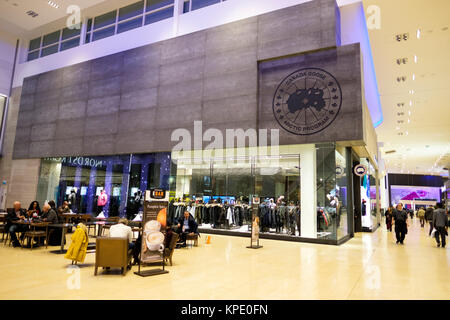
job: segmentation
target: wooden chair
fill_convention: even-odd
[[[198,240],[199,234],[192,234],[194,235],[187,234],[186,237],[186,245],[188,241],[193,241],[193,246],[198,246]]]
[[[6,226],[6,218],[4,217],[0,217],[0,231],[2,234],[2,240],[1,240],[3,243],[5,236],[6,233],[7,235]]]
[[[124,277],[129,266],[130,268],[131,266],[132,250],[129,250],[129,244],[128,239],[122,238],[101,237],[97,237],[96,242],[95,272],[94,274],[97,275],[98,269],[99,267],[108,268],[121,268]]]
[[[39,239],[41,238],[45,238],[46,248],[48,247],[48,227],[49,223],[45,222],[42,222],[38,223],[33,223],[32,222],[31,227],[33,227],[33,230],[27,231],[25,233],[25,237],[23,241],[21,243],[22,249],[26,239],[31,249],[32,249],[34,245],[33,243],[35,238]],[[45,232],[44,230],[40,230],[36,231],[36,227],[42,228],[43,227],[45,228]]]
[[[121,217],[108,217],[106,220],[106,222],[109,222],[118,223],[118,222],[120,218]],[[111,226],[111,225],[106,224],[102,226],[102,228],[101,232],[103,233],[101,235],[102,237],[105,230],[109,230]]]
[[[93,217],[89,214],[85,214],[81,216],[81,222],[85,224],[88,228],[88,235],[90,235],[90,231],[92,227],[94,230],[94,235],[95,237],[96,227],[97,227],[96,224],[87,224],[90,222],[94,222],[94,221]]]
[[[172,238],[168,248],[165,248],[164,257],[167,262],[169,260],[171,266],[173,265],[172,263],[172,259],[173,253],[175,250],[175,249],[179,236],[178,234],[174,232],[172,236]]]

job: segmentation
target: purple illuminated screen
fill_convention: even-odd
[[[391,198],[394,203],[398,203],[401,200],[407,200],[422,199],[433,200],[440,201],[440,187],[429,187],[407,186],[391,186]]]

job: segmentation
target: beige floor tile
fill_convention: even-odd
[[[450,283],[448,276],[450,268],[450,249],[436,248],[434,240],[428,237],[428,228],[422,229],[416,220],[411,226],[404,245],[395,245],[395,235],[387,231],[384,225],[373,234],[362,233],[340,247],[269,240],[260,240],[264,248],[256,250],[247,249],[248,239],[244,238],[212,235],[212,243],[208,246],[201,239],[199,247],[180,249],[174,253],[174,266],[168,266],[169,274],[145,278],[134,275],[135,267],[124,276],[119,275],[117,271],[103,272],[94,277],[94,254],[88,254],[85,263],[78,268],[80,288],[73,288],[74,273],[69,273],[72,264],[61,255],[49,253],[57,247],[39,248],[35,250],[13,248],[0,245],[0,271],[2,278],[0,289],[0,299],[258,299],[450,299]]]

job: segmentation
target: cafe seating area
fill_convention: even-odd
[[[121,274],[125,276],[132,267],[132,250],[128,248],[128,243],[127,239],[121,238],[112,238],[108,237],[111,226],[119,223],[119,217],[96,218],[91,214],[70,214],[64,213],[58,215],[58,223],[43,222],[37,219],[30,219],[13,221],[12,223],[22,225],[16,234],[22,249],[28,248],[32,250],[44,249],[51,253],[58,254],[65,254],[71,242],[71,237],[67,237],[75,232],[78,224],[81,223],[85,226],[86,234],[89,242],[85,254],[95,254],[94,275],[100,274],[98,269],[103,268],[103,274],[109,274],[111,269],[119,268]],[[170,244],[161,253],[160,263],[169,263],[173,267],[173,256],[176,248],[178,248],[179,235],[174,232]],[[12,239],[6,227],[6,213],[0,213],[0,231],[2,234],[2,245],[8,247],[12,247]],[[142,231],[142,221],[128,221],[128,226],[132,227],[133,237],[135,243]],[[52,233],[60,230],[61,238],[60,248],[55,250],[55,245],[51,246],[49,243],[49,239]],[[187,237],[187,247],[198,246],[198,235],[191,235]],[[79,264],[78,260],[74,258],[70,264]]]

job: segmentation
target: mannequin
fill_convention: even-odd
[[[103,209],[106,204],[108,200],[108,197],[105,191],[102,189],[97,201],[98,201],[97,204],[97,214],[101,214],[99,213],[103,212]]]

